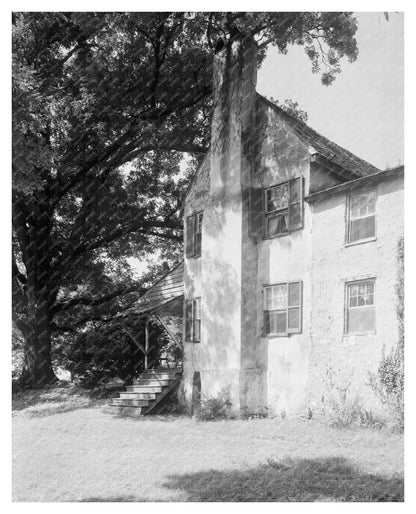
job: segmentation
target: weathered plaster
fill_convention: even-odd
[[[311,273],[312,281],[312,298],[310,316],[312,321],[310,335],[312,347],[308,385],[308,401],[312,410],[322,407],[322,397],[326,395],[325,376],[328,368],[333,368],[341,385],[350,382],[349,394],[358,396],[369,409],[377,407],[377,400],[368,384],[369,372],[375,372],[384,353],[388,352],[398,341],[397,298],[396,294],[397,272],[397,244],[403,233],[403,178],[380,182],[375,188],[377,192],[376,217],[376,240],[358,244],[346,246],[346,212],[347,196],[342,194],[320,202],[312,206],[313,220],[312,228],[313,244]],[[376,305],[376,330],[374,334],[369,333],[360,335],[344,334],[345,281],[375,277]]]

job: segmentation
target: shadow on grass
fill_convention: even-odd
[[[321,459],[306,459],[278,461],[270,461],[266,464],[244,470],[226,471],[213,470],[180,475],[170,475],[168,483],[164,484],[166,488],[187,493],[183,501],[200,502],[315,502],[324,501],[347,502],[404,502],[404,487],[403,478],[395,477],[390,478],[361,472],[342,458],[323,458]]]
[[[24,411],[24,414],[29,417],[40,417],[58,414],[76,410],[97,407],[102,407],[108,404],[108,398],[116,395],[123,387],[116,387],[111,389],[90,391],[74,384],[63,382],[39,389],[25,390],[12,394],[12,412]]]

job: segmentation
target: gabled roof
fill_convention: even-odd
[[[328,160],[340,167],[349,171],[357,177],[364,177],[381,171],[381,170],[336,144],[320,134],[300,120],[285,111],[261,95],[257,94],[258,98],[278,113],[279,116],[284,119],[297,135],[305,142],[311,146],[321,155]]]

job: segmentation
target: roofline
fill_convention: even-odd
[[[397,178],[404,175],[404,164],[397,167],[384,170],[374,174],[352,180],[311,194],[305,197],[305,201],[309,203],[314,203],[321,200],[324,200],[333,196],[347,192],[363,187],[375,184],[385,180]]]
[[[302,124],[318,136],[326,140],[348,154],[349,154],[359,161],[376,170],[372,174],[378,173],[379,169],[367,161],[359,157],[350,151],[331,140],[327,137],[322,135],[309,125],[286,111],[281,107],[276,105],[264,96],[257,92],[257,98],[259,99],[269,107],[273,109],[277,114],[286,116],[294,121],[294,122]],[[333,162],[332,159],[325,156],[315,148],[315,153],[325,158],[329,162],[343,169],[352,175],[358,178],[363,176],[367,176],[369,175],[364,175],[356,170],[351,169]],[[307,141],[292,125],[291,128],[293,132],[308,145],[313,147],[314,145]]]
[[[210,148],[209,146],[200,164],[195,172],[191,177],[186,190],[183,197],[181,201],[182,206],[181,211],[182,211],[184,207],[185,201],[194,182],[200,170],[204,164],[207,158],[210,154]]]

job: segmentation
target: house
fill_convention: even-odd
[[[179,399],[190,410],[197,409],[201,398],[226,398],[231,412],[238,415],[315,413],[338,392],[356,397],[369,410],[378,407],[376,397],[368,385],[369,373],[376,371],[381,360],[399,340],[397,305],[398,244],[403,235],[403,166],[382,171],[330,141],[256,92],[257,48],[253,40],[237,37],[230,48],[216,53],[214,65],[214,107],[210,148],[189,186],[184,202],[185,252],[184,261],[150,289],[142,299],[138,311],[142,315],[183,316],[183,357]]]
[[[182,400],[190,408],[201,393],[203,399],[227,394],[233,412],[240,414],[294,414],[319,409],[328,396],[343,389],[356,396],[369,408],[377,407],[377,401],[368,384],[369,372],[376,371],[380,360],[398,340],[397,297],[396,291],[398,242],[403,235],[403,167],[382,171],[330,141],[256,92],[256,44],[248,38],[234,40],[231,52],[224,50],[215,56],[214,75],[214,110],[210,148],[187,192],[184,205],[185,246],[184,267],[184,324]]]

